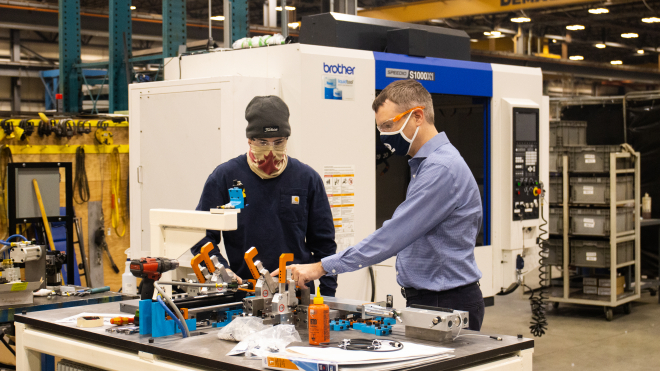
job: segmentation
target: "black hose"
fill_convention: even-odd
[[[374,271],[372,266],[369,266],[369,271],[371,282],[371,300],[369,301],[374,302],[375,300],[375,278]]]
[[[90,193],[89,186],[85,164],[85,152],[83,147],[79,146],[76,150],[76,155],[75,159],[76,167],[75,171],[74,190],[74,200],[79,204],[81,204],[89,201],[90,197]],[[76,200],[76,193],[80,201]]]
[[[502,296],[508,295],[516,291],[520,285],[517,283],[513,283],[505,290],[502,289],[497,295]]]
[[[547,271],[550,267],[544,264],[544,258],[548,256],[548,249],[545,245],[542,237],[548,234],[546,227],[548,223],[545,219],[543,213],[543,197],[540,204],[540,214],[543,222],[539,227],[539,229],[542,233],[537,237],[537,242],[540,247],[539,256],[539,282],[540,288],[537,295],[534,295],[533,289],[530,296],[530,302],[532,314],[532,319],[530,327],[530,331],[534,336],[539,337],[545,334],[548,324],[545,316],[546,304],[544,301],[548,299],[548,287]],[[545,191],[542,183],[541,184],[542,195],[545,195]]]

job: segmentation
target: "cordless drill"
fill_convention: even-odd
[[[175,259],[159,258],[154,258],[146,257],[148,258],[132,259],[130,263],[130,270],[133,275],[142,279],[140,295],[141,295],[141,300],[152,299],[154,291],[154,282],[160,279],[162,273],[175,269],[179,266],[179,262]]]

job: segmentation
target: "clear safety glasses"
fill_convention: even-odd
[[[377,129],[381,132],[392,132],[396,126],[397,122],[399,121],[408,114],[414,111],[420,109],[422,110],[426,107],[422,106],[416,106],[398,115],[393,118],[387,120],[379,125],[377,123]]]
[[[252,138],[252,143],[254,146],[261,147],[265,147],[270,146],[277,147],[282,145],[286,143],[288,139],[289,138],[281,138],[274,141],[270,141],[263,139],[258,139]]]

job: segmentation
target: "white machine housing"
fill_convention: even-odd
[[[480,283],[484,297],[491,297],[516,280],[516,255],[524,256],[529,286],[537,280],[539,219],[515,221],[512,217],[513,184],[512,107],[539,108],[539,172],[541,181],[548,185],[548,101],[542,97],[542,75],[540,69],[429,58],[416,58],[357,50],[297,44],[272,47],[207,53],[168,59],[165,63],[165,81],[130,85],[129,99],[130,117],[131,256],[155,255],[150,251],[149,210],[154,208],[193,209],[197,206],[205,181],[216,166],[247,151],[244,109],[255,95],[279,95],[289,106],[292,131],[287,153],[309,165],[323,176],[325,166],[351,166],[354,170],[354,214],[353,237],[338,242],[340,249],[358,242],[376,230],[376,182],[374,113],[370,107],[383,80],[377,77],[377,61],[394,56],[418,63],[420,72],[433,63],[443,65],[449,72],[470,69],[490,71],[492,78],[475,82],[492,86],[480,87],[490,92],[489,119],[485,128],[489,133],[489,203],[490,243],[475,248],[476,261],[483,275]],[[374,266],[376,285],[376,301],[383,301],[389,293],[394,295],[394,307],[405,307],[405,302],[396,283],[395,257]],[[339,276],[338,297],[368,300],[371,295],[370,276],[366,268]],[[328,77],[334,75],[349,84],[341,100],[327,99],[324,93]],[[468,91],[458,83],[446,83],[449,90]],[[191,246],[204,235],[188,234]],[[548,207],[543,210],[547,221]]]

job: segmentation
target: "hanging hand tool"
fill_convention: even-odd
[[[111,160],[111,220],[112,226],[119,237],[124,237],[126,230],[126,223],[125,216],[123,212],[123,207],[121,203],[120,193],[121,171],[121,165],[119,157],[119,152],[117,147],[112,149]],[[119,229],[120,221],[121,219],[121,232]]]
[[[131,273],[138,278],[142,278],[140,296],[141,294],[141,300],[152,299],[154,291],[154,282],[160,279],[162,273],[175,269],[179,266],[179,262],[175,259],[159,258],[154,258],[146,257],[148,258],[132,259],[130,265]]]
[[[55,251],[55,247],[49,223],[47,217],[37,180],[33,178],[33,183],[35,192],[39,206],[41,214],[49,245],[51,250]]]
[[[97,126],[97,130],[95,132],[95,137],[98,142],[103,145],[112,145],[113,143],[113,133],[107,130],[108,124],[107,120],[102,123],[98,122]]]
[[[104,218],[102,216],[100,219],[100,224],[99,229],[96,230],[95,235],[95,244],[99,247],[106,253],[111,264],[112,268],[115,273],[119,273],[119,269],[115,263],[112,256],[110,252],[106,241],[105,236]]]
[[[84,276],[86,281],[86,286],[91,287],[91,281],[88,276],[89,272],[90,272],[89,267],[89,263],[86,255],[84,243],[82,237],[83,237],[82,228],[82,219],[76,217],[74,220],[74,227],[76,231],[78,241],[77,242],[80,251],[80,255],[82,262],[78,267],[83,269],[83,273],[80,274],[80,276]]]

